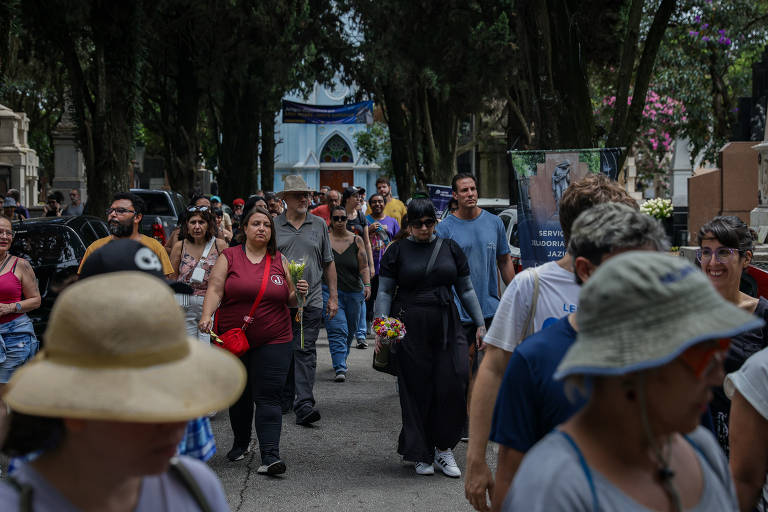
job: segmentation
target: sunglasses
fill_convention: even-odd
[[[187,208],[188,213],[189,212],[202,212],[209,211],[210,208],[207,206],[192,206]]]
[[[347,216],[332,216],[332,220],[335,221],[339,222],[348,220],[347,219]]]
[[[714,346],[710,343],[701,343],[693,346],[685,350],[680,356],[681,361],[692,370],[697,378],[702,378],[710,374],[718,364],[722,364],[731,342],[731,338],[724,338],[716,341]]]
[[[421,228],[423,226],[427,226],[425,227],[429,228],[433,227],[436,223],[436,220],[431,218],[430,219],[422,220],[415,220],[410,222],[411,227],[417,228]]]
[[[711,248],[701,248],[696,251],[696,257],[698,262],[701,263],[709,262],[714,257],[717,262],[724,264],[730,260],[735,254],[742,254],[739,250],[733,248],[721,247],[713,251]]]

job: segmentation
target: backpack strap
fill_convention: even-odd
[[[169,468],[171,473],[179,480],[190,494],[202,512],[214,512],[197,482],[192,474],[187,467],[186,468],[178,457],[171,458],[171,460]]]
[[[21,483],[13,477],[9,476],[6,481],[19,492],[19,512],[33,512],[32,506],[33,488],[31,485]]]
[[[593,501],[593,512],[599,512],[600,510],[597,492],[592,473],[584,457],[582,452],[573,438],[565,432],[561,430],[554,430],[559,434],[568,442],[576,453],[579,463],[586,478],[589,486]]]

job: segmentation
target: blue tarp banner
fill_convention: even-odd
[[[282,111],[283,123],[322,124],[373,124],[373,101],[367,101],[346,105],[336,105],[332,106],[312,105],[282,100]]]
[[[451,199],[453,198],[451,186],[428,184],[427,185],[429,196],[435,208],[438,220],[442,217],[443,213],[448,209],[448,205]]]
[[[522,266],[527,268],[562,258],[566,250],[559,218],[559,203],[563,194],[570,184],[577,181],[589,173],[602,173],[614,180],[618,177],[618,165],[621,149],[617,148],[544,151],[509,151],[517,178],[519,196],[517,200],[518,224]]]

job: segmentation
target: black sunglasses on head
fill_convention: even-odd
[[[415,228],[420,228],[423,226],[425,226],[429,228],[434,226],[436,224],[436,220],[431,218],[421,221],[423,220],[415,220],[410,222],[410,225]]]

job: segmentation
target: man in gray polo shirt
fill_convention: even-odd
[[[286,211],[275,218],[275,224],[278,250],[289,260],[302,261],[306,264],[303,277],[309,284],[309,291],[303,311],[304,349],[300,345],[300,325],[295,319],[297,310],[291,310],[294,340],[294,363],[290,369],[283,395],[283,409],[285,413],[292,403],[297,425],[308,426],[320,419],[320,412],[316,409],[313,392],[317,359],[315,346],[322,320],[322,310],[323,304],[321,282],[324,274],[329,289],[328,316],[332,318],[338,310],[336,271],[326,224],[323,219],[308,213],[311,190],[301,176],[286,176],[284,190],[279,194],[286,204]]]

